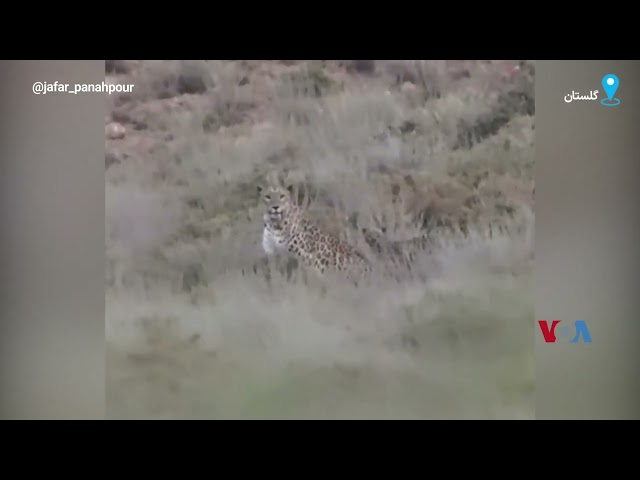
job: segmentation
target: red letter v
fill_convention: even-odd
[[[552,324],[550,329],[548,325],[548,321],[544,320],[539,320],[539,324],[546,343],[555,343],[556,339],[554,332],[556,326],[561,320],[552,320]]]

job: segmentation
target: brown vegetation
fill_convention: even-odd
[[[196,418],[260,417],[531,418],[532,301],[530,287],[533,221],[534,63],[527,61],[131,61],[107,61],[106,74],[109,81],[135,84],[133,93],[108,97],[106,135],[108,407],[113,417]],[[265,275],[264,266],[271,266],[260,250],[261,221],[255,186],[274,170],[294,181],[317,222],[364,249],[387,242],[399,256],[410,251],[411,266],[423,276],[354,290],[336,281],[324,289],[300,276]],[[410,240],[428,234],[428,249],[424,243]]]

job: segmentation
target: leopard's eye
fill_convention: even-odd
[[[270,200],[271,199],[270,195],[266,195],[265,198],[266,200]]]
[[[280,200],[284,200],[285,199],[285,195],[283,194],[280,195]]]

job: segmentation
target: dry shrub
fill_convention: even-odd
[[[435,61],[403,62],[375,61],[374,68],[353,62],[256,61],[143,62],[129,72],[138,93],[109,107],[124,122],[144,122],[146,127],[108,144],[108,154],[119,156],[107,168],[107,264],[108,410],[111,417],[180,418],[532,418],[532,312],[531,278],[533,215],[533,64]],[[363,249],[385,275],[355,287],[337,277],[322,281],[286,259],[265,259],[260,249],[261,218],[256,189],[274,170],[297,186],[296,197],[319,223]],[[428,250],[422,250],[415,238],[428,234]],[[516,66],[519,75],[507,79],[502,70]],[[415,87],[410,95],[399,87],[409,82]],[[375,252],[383,243],[394,256]]]

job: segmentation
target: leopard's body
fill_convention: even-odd
[[[325,231],[309,218],[303,208],[294,203],[292,197],[292,187],[269,186],[265,188],[258,187],[264,209],[262,247],[267,255],[287,254],[294,255],[305,265],[312,268],[321,275],[328,271],[341,272],[352,278],[368,274],[371,270],[370,264],[366,257],[358,250],[329,232]]]

